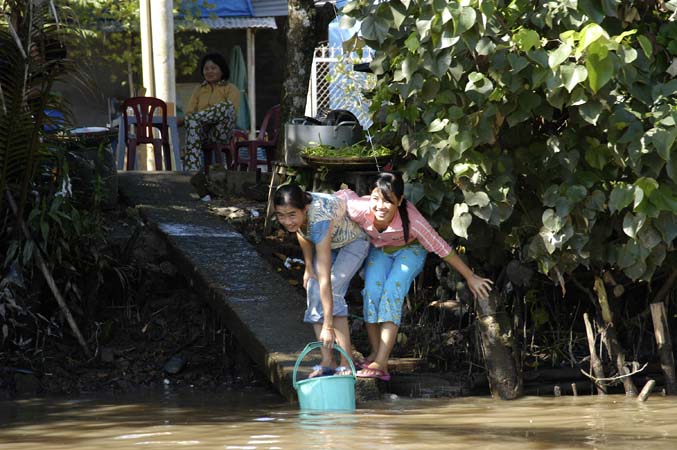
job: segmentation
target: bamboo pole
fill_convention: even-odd
[[[611,357],[615,364],[620,375],[626,375],[630,373],[629,369],[626,366],[624,352],[617,338],[614,327],[612,314],[603,280],[599,276],[595,276],[594,287],[602,311],[602,315],[606,327],[604,332],[606,336],[606,340]],[[630,376],[623,376],[622,381],[625,390],[626,396],[637,396],[638,392]]]
[[[590,369],[592,374],[597,378],[605,378],[603,366],[595,348],[595,338],[590,320],[588,314],[584,313],[583,315],[585,326],[590,355]],[[598,395],[606,395],[606,387],[599,383],[595,382],[595,387],[596,385]]]
[[[667,321],[665,304],[662,301],[657,303],[651,303],[650,305],[655,337],[661,362],[661,368],[665,376],[665,385],[667,395],[673,395],[677,394],[677,390],[675,384],[675,365],[669,328]]]

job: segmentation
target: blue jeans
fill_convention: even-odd
[[[340,248],[332,250],[331,280],[333,299],[333,316],[338,317],[348,317],[348,307],[345,300],[345,295],[353,277],[361,267],[366,257],[369,250],[369,242],[365,239],[358,239]],[[304,322],[311,323],[321,323],[323,320],[323,312],[320,294],[319,284],[317,279],[309,279],[307,286],[307,307],[304,317]]]
[[[415,277],[422,271],[427,254],[426,250],[418,244],[410,245],[391,253],[386,253],[380,248],[371,247],[365,266],[365,286],[363,291],[364,319],[366,323],[374,323],[393,322],[398,326],[400,325],[403,302]]]

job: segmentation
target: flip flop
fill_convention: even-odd
[[[348,376],[352,375],[352,371],[349,367],[345,366],[338,366],[335,370],[334,375],[337,376]]]
[[[319,377],[334,375],[335,371],[335,370],[329,367],[319,365],[315,365],[314,367],[313,365],[313,371],[309,374],[308,378],[312,378]]]
[[[361,362],[359,362],[355,364],[358,369],[364,369],[368,367],[373,361],[367,358],[366,358]]]
[[[362,378],[373,378],[378,379],[382,381],[391,381],[391,375],[380,369],[376,368],[372,368],[366,367],[356,373],[356,376]]]

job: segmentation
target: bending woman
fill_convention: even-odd
[[[403,301],[415,277],[422,271],[427,253],[433,251],[465,278],[474,297],[486,298],[491,290],[491,280],[477,276],[453,251],[447,242],[438,234],[413,205],[404,198],[404,184],[400,174],[380,173],[374,183],[369,197],[359,197],[353,191],[345,190],[336,194],[348,200],[348,210],[350,217],[366,231],[372,244],[365,266],[365,286],[363,291],[364,319],[366,324],[371,351],[356,376],[389,381],[388,360],[394,345],[400,324]]]
[[[314,367],[310,377],[336,374],[346,375],[351,373],[347,359],[342,355],[339,367],[335,365],[331,349],[334,340],[349,354],[352,351],[348,321],[348,308],[345,300],[345,296],[351,280],[362,265],[369,249],[369,244],[363,231],[347,216],[345,200],[329,194],[304,192],[297,184],[279,186],[274,196],[275,213],[279,222],[287,231],[295,233],[303,253],[305,264],[303,284],[307,292],[307,307],[304,317],[304,322],[312,324],[318,340],[323,342],[321,363]]]
[[[203,168],[202,153],[202,146],[204,142],[226,143],[230,142],[235,124],[240,103],[240,90],[233,84],[228,82],[230,72],[224,57],[217,53],[210,53],[203,57],[200,64],[200,71],[205,79],[193,93],[188,106],[185,110],[186,116],[184,120],[186,132],[186,145],[183,157],[185,170],[190,171],[199,171]]]

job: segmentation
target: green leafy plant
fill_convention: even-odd
[[[343,147],[335,147],[327,145],[315,145],[306,147],[302,150],[301,154],[305,156],[328,158],[359,158],[385,156],[392,154],[392,152],[389,148],[380,145],[374,146],[369,145],[362,142]]]
[[[665,60],[657,57],[650,43],[675,9],[674,1],[666,3],[667,12],[645,2],[574,2],[475,0],[460,2],[448,0],[396,0],[389,2],[350,1],[343,9],[345,25],[352,26],[359,18],[361,35],[345,45],[353,49],[358,41],[377,50],[371,68],[378,78],[372,95],[372,114],[376,122],[374,134],[388,137],[412,159],[404,168],[411,183],[420,184],[417,201],[441,223],[450,221],[454,235],[470,239],[483,221],[501,231],[502,245],[492,249],[535,261],[541,271],[563,286],[566,276],[580,267],[621,272],[631,280],[650,280],[658,269],[674,266],[674,241],[677,231],[674,212],[677,207],[675,144],[677,136],[677,82],[667,73]],[[426,180],[435,173],[438,187],[431,189]],[[443,198],[455,200],[453,212]]]
[[[140,79],[141,67],[139,2],[134,0],[69,0],[65,2],[79,19],[80,29],[86,39],[83,45],[74,49],[80,57],[89,59],[96,57],[124,67],[127,75],[125,79],[118,79],[118,71],[111,71],[112,81],[118,81],[129,88],[132,93],[135,89],[135,82]],[[210,30],[199,18],[199,5],[211,5],[205,0],[183,0],[176,3],[175,14],[180,15],[180,19],[175,21],[175,45],[177,74],[188,75],[193,74],[201,56],[207,51],[200,35]]]

